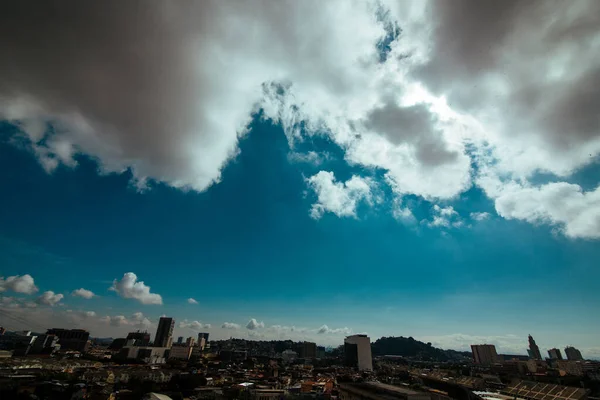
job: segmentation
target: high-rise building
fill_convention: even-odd
[[[167,317],[161,317],[158,325],[155,337],[154,344],[155,347],[172,347],[172,336],[175,322],[173,318]]]
[[[148,346],[150,341],[150,335],[147,331],[142,332],[138,330],[139,331],[133,332],[129,332],[126,338],[126,341],[133,340],[135,340],[135,345],[138,346]]]
[[[550,359],[555,360],[563,360],[560,350],[556,348],[551,348],[553,349],[548,350],[548,354]]]
[[[478,364],[489,365],[493,364],[498,362],[498,357],[495,346],[490,344],[482,344],[478,345],[471,345],[474,363]]]
[[[323,346],[317,346],[317,351],[316,349],[317,355],[316,353],[317,358],[325,358],[326,354],[326,348]]]
[[[541,360],[542,358],[539,348],[535,342],[535,341],[531,335],[529,335],[528,338],[529,343],[530,357],[536,360]]]
[[[178,337],[177,342],[177,344],[183,344],[184,337],[183,336],[179,336],[181,337]]]
[[[198,342],[202,341],[201,340],[201,338],[203,338],[205,339],[205,343],[208,343],[209,337],[209,333],[198,333]]]
[[[567,346],[565,349],[565,353],[568,360],[577,361],[582,361],[583,359],[581,352],[577,349],[571,346]]]
[[[360,370],[373,370],[370,339],[367,335],[361,334],[346,337],[344,341],[344,347],[346,362],[348,366],[356,367]]]
[[[195,345],[195,339],[192,337],[188,337],[186,340],[186,346],[191,347]]]
[[[46,335],[55,335],[58,339],[58,343],[60,346],[61,350],[74,350],[84,352],[87,350],[89,336],[89,332],[85,330],[79,329],[67,329],[53,328],[47,330]]]

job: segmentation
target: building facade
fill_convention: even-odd
[[[486,365],[490,365],[498,362],[499,361],[495,346],[490,344],[482,344],[478,345],[471,345],[474,363],[479,364]]]
[[[179,346],[175,346],[171,347],[171,350],[169,354],[169,359],[189,360],[192,354],[193,348],[192,346],[182,345],[177,345]]]
[[[200,342],[201,338],[203,338],[205,339],[205,343],[208,343],[209,339],[209,333],[204,333],[200,332],[202,333],[198,333],[198,342]]]
[[[347,365],[358,368],[359,371],[368,370],[373,370],[370,340],[370,338],[366,335],[359,334],[346,337],[344,341],[344,351]]]
[[[155,337],[154,344],[155,347],[167,347],[167,348],[172,346],[172,338],[174,326],[175,322],[173,318],[167,317],[161,317],[158,325]]]

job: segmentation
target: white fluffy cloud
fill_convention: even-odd
[[[339,334],[350,335],[352,332],[352,330],[346,327],[342,328],[330,328],[326,325],[322,325],[317,331],[318,334]]]
[[[449,228],[452,226],[457,228],[463,225],[463,222],[458,214],[452,206],[445,207],[441,207],[437,204],[432,207],[432,220],[427,223],[430,227],[442,227]]]
[[[211,324],[206,324],[196,320],[192,321],[185,320],[179,323],[179,328],[188,328],[193,330],[198,331],[205,329],[209,329],[211,328]]]
[[[0,293],[7,291],[15,292],[17,293],[32,294],[38,291],[38,289],[34,282],[33,276],[27,274],[20,276],[18,275],[14,276],[10,276],[5,279],[2,277],[0,277]]]
[[[221,328],[226,329],[234,330],[238,330],[242,327],[240,325],[235,323],[229,322],[224,322],[221,326]]]
[[[264,322],[259,322],[255,319],[253,318],[247,323],[246,328],[249,330],[255,330],[260,328],[264,328]]]
[[[124,274],[121,280],[114,280],[111,288],[109,289],[118,293],[122,297],[135,299],[144,304],[156,304],[160,305],[163,304],[162,297],[158,294],[150,292],[150,286],[145,285],[143,281],[138,281],[135,273],[129,272]]]
[[[87,299],[90,299],[94,297],[95,295],[92,291],[82,288],[75,290],[72,293],[73,296],[80,297]]]
[[[52,291],[46,291],[40,296],[35,300],[39,304],[50,306],[54,306],[60,302],[64,297],[64,295],[62,294],[56,294]]]
[[[497,213],[504,218],[524,220],[536,224],[548,224],[554,226],[567,237],[574,238],[600,238],[600,187],[593,191],[584,192],[580,186],[563,182],[551,183],[536,187],[514,183],[508,184],[500,184],[498,193],[493,193]]]
[[[198,301],[192,298],[188,298],[187,301],[190,304],[198,304]]]
[[[473,212],[471,213],[470,214],[470,218],[476,221],[483,221],[490,218],[490,214],[486,212]]]
[[[317,196],[317,202],[311,206],[311,216],[316,219],[321,218],[325,212],[329,212],[333,213],[339,217],[355,217],[357,204],[363,200],[370,202],[371,198],[370,179],[354,176],[346,182],[336,182],[333,172],[325,171],[321,171],[306,180]]]

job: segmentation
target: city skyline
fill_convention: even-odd
[[[442,348],[468,351],[473,343],[493,343],[500,353],[526,354],[528,334],[535,336],[540,355],[572,344],[588,358],[600,358],[600,292],[597,287],[600,277],[600,127],[595,86],[600,68],[600,32],[593,17],[600,14],[600,2],[586,1],[545,6],[534,2],[453,2],[366,0],[349,7],[346,0],[331,0],[317,7],[303,1],[229,6],[227,2],[151,3],[144,14],[133,3],[110,0],[95,3],[66,0],[57,4],[13,2],[0,15],[0,109],[0,325],[38,330],[56,327],[86,328],[96,336],[111,336],[142,328],[154,333],[161,315],[175,318],[174,336],[193,337],[205,331],[214,339],[231,337],[306,340],[325,345],[341,344],[347,335],[410,336]]]
[[[188,330],[180,324],[176,325],[176,321],[171,317],[161,316],[157,324],[150,323],[143,325],[132,325],[134,330],[129,325],[125,330],[121,329],[123,338],[126,329],[127,338],[134,337],[138,338],[145,335],[149,335],[150,341],[153,346],[164,347],[171,347],[172,344],[181,344],[179,340],[191,340],[195,342],[194,336],[187,337],[178,335]],[[538,359],[534,356],[529,347],[525,348],[525,351],[513,351],[517,348],[511,347],[504,347],[494,344],[484,344],[481,342],[474,342],[466,348],[446,348],[438,346],[445,350],[454,350],[472,353],[476,364],[483,364],[490,363],[490,360],[500,360],[499,355],[504,354],[527,356],[533,359],[541,360],[545,358],[540,355]],[[334,342],[328,343],[319,342],[318,338],[314,341],[314,336],[308,336],[311,330],[304,328],[297,328],[305,333],[301,336],[296,336],[290,335],[286,336],[281,334],[276,337],[269,337],[253,334],[252,333],[245,335],[237,330],[230,333],[229,337],[223,337],[217,336],[216,340],[227,340],[231,338],[260,341],[261,340],[291,340],[296,342],[300,342],[316,343],[317,346],[324,346],[332,348],[346,345],[349,338],[367,336],[363,333],[356,333],[347,332],[343,334],[341,343]],[[567,354],[571,354],[571,359],[576,360],[583,359],[600,360],[600,357],[581,355],[580,350],[575,346],[569,344],[562,346]],[[560,354],[560,350],[555,347],[549,347],[542,350],[548,353],[548,359],[561,359]],[[15,325],[25,327],[25,331],[33,331],[25,319],[21,319],[18,323],[23,325]],[[0,321],[6,321],[8,316],[5,311],[0,314]],[[115,339],[121,336],[106,336],[92,335],[89,337],[104,338],[109,337]],[[531,346],[532,336],[528,334],[527,346]],[[156,332],[154,336],[148,330],[155,326]],[[489,352],[491,351],[490,355],[478,355],[482,351]],[[248,323],[248,325],[258,323],[253,318]],[[194,332],[199,336],[208,334],[205,332]],[[161,336],[159,343],[155,341],[158,334],[162,335]],[[486,357],[486,361],[479,360],[479,357]],[[73,329],[73,327],[62,327],[61,329]],[[42,333],[47,331],[43,329],[36,333]],[[317,332],[324,327],[312,331]],[[401,336],[409,337],[409,335],[396,335]],[[203,327],[206,331],[207,324]],[[368,336],[367,341],[372,341]],[[186,320],[183,324],[189,324]],[[279,328],[279,326],[271,326],[271,328],[275,327]],[[500,350],[496,353],[496,347]],[[558,357],[553,356],[558,353]],[[377,337],[372,340],[380,339]],[[16,332],[20,329],[14,329]],[[6,330],[5,326],[1,326]],[[179,329],[175,328],[179,325]]]

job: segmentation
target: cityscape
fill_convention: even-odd
[[[585,360],[577,348],[568,345],[565,349],[551,348],[546,356],[542,354],[532,335],[527,338],[528,354],[499,354],[493,344],[472,344],[470,352],[438,349],[409,337],[386,337],[374,341],[366,334],[349,335],[336,347],[324,347],[308,341],[275,340],[267,341],[239,339],[211,340],[209,332],[200,332],[194,337],[174,337],[175,318],[161,317],[154,335],[146,331],[133,331],[121,338],[94,338],[84,329],[50,328],[44,333],[0,329],[0,395],[1,399],[16,398],[79,399],[247,399],[274,400],[286,398],[311,399],[328,399],[509,400],[595,400],[600,394],[600,361]]]

